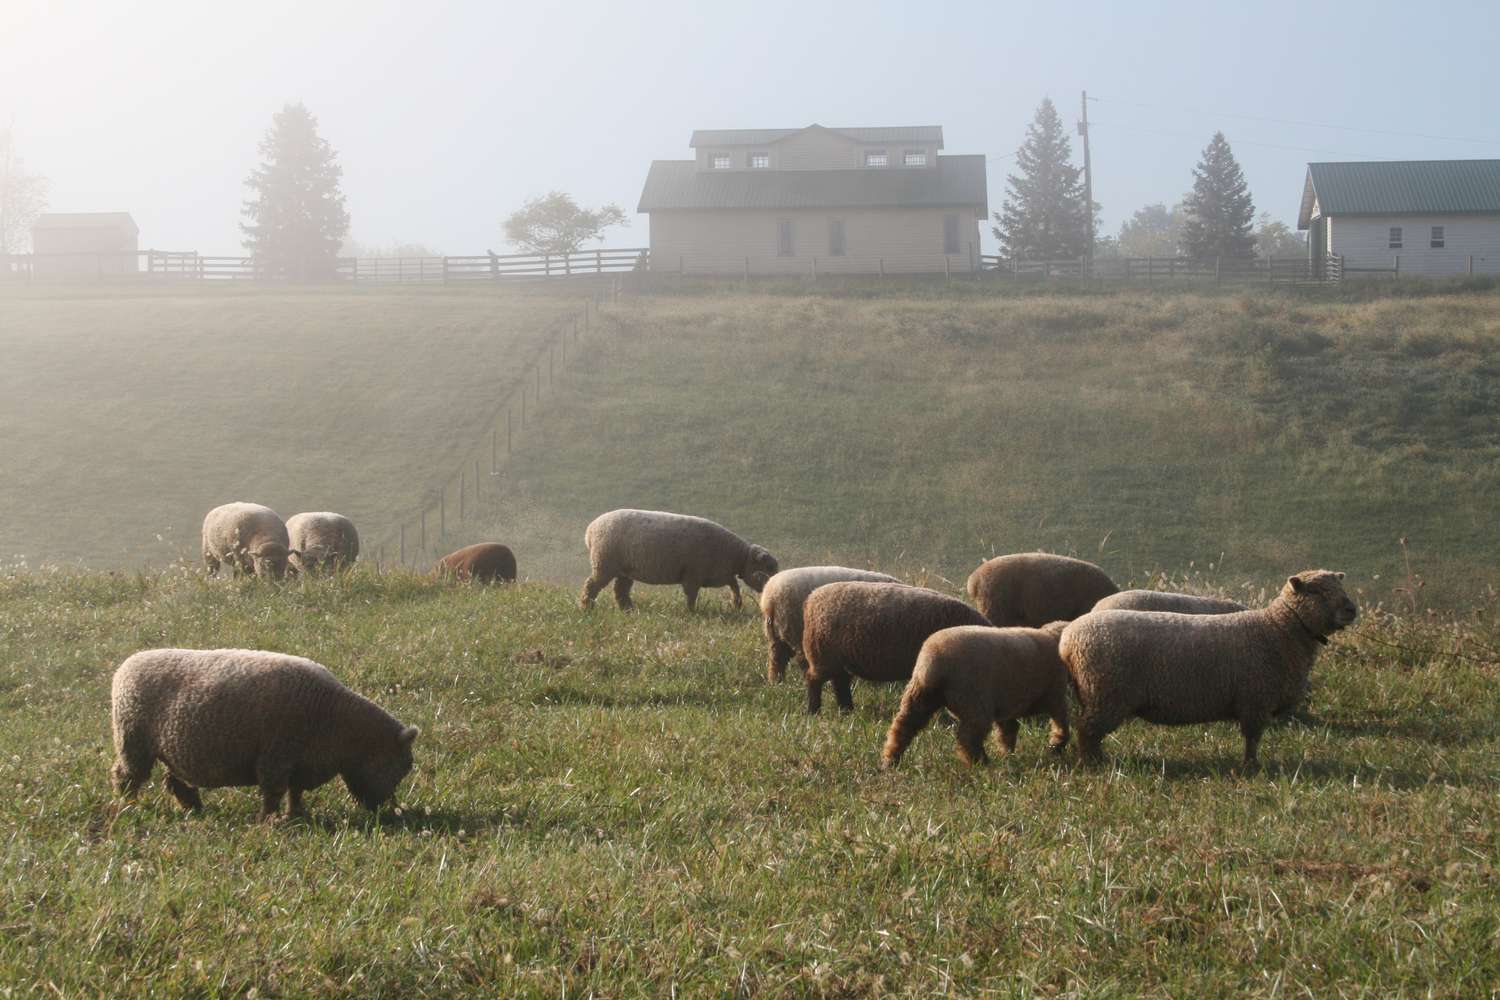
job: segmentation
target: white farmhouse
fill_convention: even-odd
[[[1298,221],[1298,230],[1309,230],[1309,252],[1316,268],[1328,254],[1342,257],[1346,272],[1361,269],[1395,270],[1402,274],[1442,275],[1461,273],[1500,273],[1500,160],[1454,160],[1309,163]]]

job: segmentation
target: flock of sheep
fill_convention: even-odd
[[[894,767],[913,738],[941,708],[955,716],[959,757],[982,763],[991,727],[1005,752],[1014,750],[1020,719],[1040,715],[1050,720],[1049,750],[1061,752],[1074,726],[1084,762],[1098,762],[1102,738],[1133,717],[1164,725],[1237,721],[1244,739],[1244,765],[1255,767],[1260,735],[1274,717],[1294,710],[1306,695],[1311,667],[1327,637],[1354,622],[1357,612],[1337,573],[1317,569],[1292,575],[1269,606],[1253,610],[1231,601],[1143,590],[1120,591],[1100,568],[1082,560],[1039,553],[1005,555],[983,562],[966,581],[972,604],[883,574],[833,565],[782,570],[769,551],[704,518],[657,511],[617,510],[597,517],[584,533],[592,570],[578,601],[585,610],[611,581],[618,606],[629,610],[633,583],[681,585],[691,610],[702,587],[728,587],[741,608],[740,580],[760,595],[770,682],[780,681],[793,658],[802,658],[809,713],[819,712],[824,685],[831,683],[841,710],[852,710],[852,680],[906,684],[882,751],[882,765]],[[343,685],[324,666],[299,657],[261,651],[155,649],[131,655],[115,672],[112,688],[115,789],[129,796],[147,781],[157,760],[167,766],[167,788],[186,808],[201,808],[200,787],[259,786],[265,817],[301,813],[301,794],[339,776],[359,802],[373,810],[390,797],[412,766],[411,748],[419,732]],[[358,535],[349,519],[329,512],[300,514],[284,522],[266,506],[235,502],[211,510],[203,525],[205,566],[271,577],[346,568],[358,555]],[[504,546],[486,542],[440,559],[436,571],[462,580],[515,580],[515,556]]]

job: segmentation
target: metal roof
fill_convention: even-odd
[[[910,142],[935,143],[938,149],[943,148],[942,126],[828,128],[815,123],[804,128],[770,129],[694,130],[688,146],[694,148],[716,146],[769,145],[791,136],[815,129],[832,132],[862,143],[891,143]]]
[[[653,161],[636,211],[640,212],[673,209],[789,209],[977,206],[982,214],[988,214],[984,155],[937,156],[935,168],[911,169],[902,168],[768,171],[711,171],[699,169],[696,161]]]
[[[38,216],[32,226],[32,230],[69,229],[126,228],[138,234],[138,227],[128,212],[105,212],[103,213],[45,213]]]
[[[1500,159],[1481,160],[1441,160],[1309,163],[1297,228],[1309,229],[1315,204],[1320,216],[1424,214],[1500,213]]]

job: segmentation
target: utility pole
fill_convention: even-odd
[[[1078,131],[1082,138],[1085,206],[1087,220],[1088,242],[1085,258],[1087,271],[1091,276],[1095,244],[1095,239],[1092,191],[1092,179],[1087,110],[1087,94],[1085,89],[1082,93],[1081,108],[1082,116],[1078,126]]]

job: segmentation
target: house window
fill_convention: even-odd
[[[917,150],[905,150],[903,158],[903,165],[907,167],[925,167],[927,164],[927,152],[924,148]]]
[[[710,157],[710,165],[711,169],[730,169],[732,165],[732,161],[730,156],[726,154],[716,154]]]
[[[955,215],[945,215],[944,220],[944,254],[949,255],[955,255],[959,253],[959,217]]]
[[[846,242],[845,225],[843,220],[835,219],[829,221],[829,256],[846,256]]]
[[[749,156],[748,164],[751,169],[768,169],[770,165],[769,160],[769,154],[766,152],[751,152]]]
[[[1445,226],[1431,226],[1430,247],[1434,249],[1441,249],[1445,247]]]
[[[889,159],[887,151],[883,150],[870,150],[865,153],[864,160],[865,166],[879,168],[888,166]]]
[[[781,220],[779,224],[778,239],[778,256],[785,257],[794,256],[794,229],[792,220]]]
[[[1388,249],[1401,249],[1403,246],[1403,232],[1402,227],[1389,227]]]

